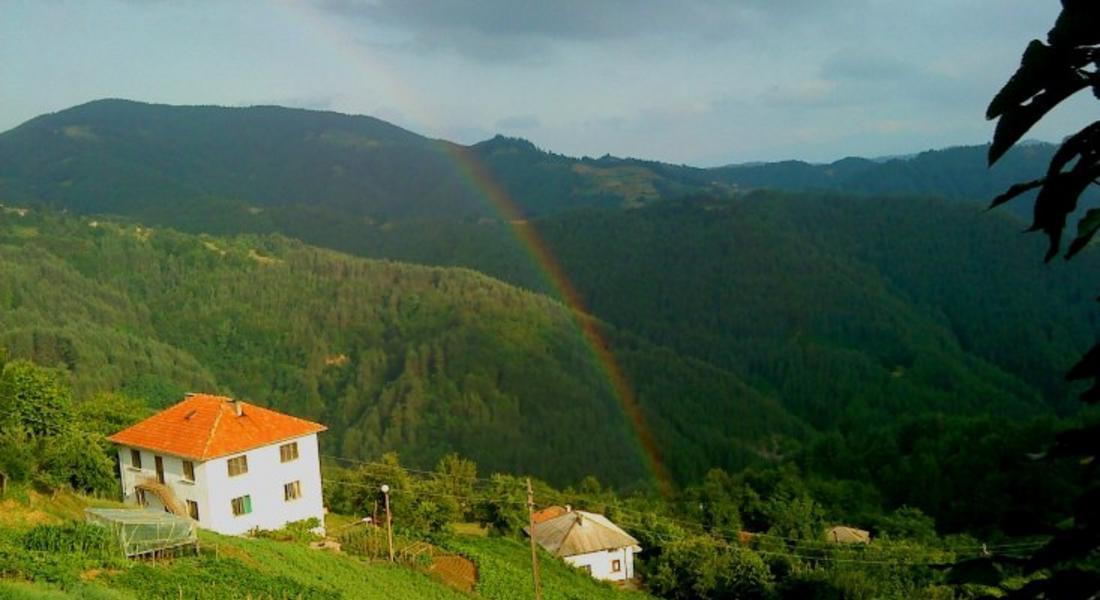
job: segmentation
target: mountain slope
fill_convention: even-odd
[[[924,410],[982,412],[995,405],[998,411],[1070,410],[1076,405],[1060,375],[1100,332],[1089,276],[1099,268],[1095,252],[1073,265],[1044,266],[1034,257],[1043,240],[1018,235],[1019,222],[1005,215],[983,215],[969,206],[917,198],[889,199],[762,192],[728,200],[706,198],[657,204],[637,211],[590,211],[552,216],[535,224],[596,315],[658,343],[730,370],[772,394],[816,426],[826,427],[843,419],[845,408],[887,415]]]
[[[593,312],[618,327],[735,374],[821,427],[872,415],[917,414],[929,409],[980,413],[992,406],[1018,414],[1075,411],[1077,404],[1061,376],[1100,331],[1089,275],[1098,269],[1094,252],[1070,265],[1040,263],[1042,240],[1019,234],[1025,225],[1007,212],[982,213],[972,204],[915,197],[768,192],[758,191],[727,199],[708,197],[656,203],[636,210],[594,209],[563,212],[530,221]],[[423,263],[469,267],[544,293],[552,290],[506,223],[432,220],[363,228],[358,240],[336,223],[328,229],[330,242],[364,254]],[[857,413],[844,417],[848,405]]]
[[[634,434],[600,365],[579,334],[571,313],[552,299],[514,288],[475,272],[355,259],[278,237],[217,239],[33,212],[0,214],[0,266],[8,276],[0,284],[0,343],[10,344],[14,354],[70,368],[78,389],[205,389],[230,393],[327,423],[326,452],[363,460],[396,449],[413,465],[430,466],[443,454],[456,450],[494,471],[527,471],[551,481],[569,483],[589,474],[623,485],[645,482],[650,477]],[[727,373],[698,361],[686,360],[626,333],[611,330],[612,341],[625,349],[624,362],[656,439],[670,456],[669,469],[684,480],[713,464],[736,468],[752,461],[763,439],[798,434],[803,428],[774,402]],[[709,423],[704,413],[680,414],[680,409],[693,402],[723,407],[740,418]]]
[[[462,163],[481,160],[526,211],[535,212],[573,205],[614,205],[655,199],[662,191],[651,184],[617,185],[609,180],[620,177],[613,169],[580,169],[576,160],[545,153],[522,141],[499,138],[470,147],[428,139],[371,117],[273,107],[230,108],[164,106],[119,100],[101,100],[36,118],[0,136],[0,195],[19,201],[34,200],[80,212],[143,215],[172,225],[206,207],[246,209],[253,215],[265,209],[317,208],[362,222],[413,217],[475,218],[493,213],[477,189],[472,188]],[[630,172],[623,177],[647,178]]]
[[[706,197],[657,203],[637,210],[593,209],[561,213],[530,221],[593,312],[624,330],[729,371],[776,398],[820,428],[862,417],[844,415],[846,405],[879,417],[932,410],[980,413],[992,406],[1016,414],[1076,411],[1072,391],[1060,377],[1100,331],[1090,277],[1098,268],[1095,252],[1072,264],[1043,265],[1037,258],[1043,240],[1018,234],[1024,225],[1009,213],[983,213],[973,205],[925,198],[757,192],[728,199]],[[371,253],[425,263],[467,266],[537,290],[547,286],[506,225],[488,223],[405,223],[372,239]]]

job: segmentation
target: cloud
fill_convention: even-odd
[[[635,0],[557,0],[546,2],[518,2],[512,0],[312,0],[315,7],[340,19],[404,31],[421,50],[455,53],[481,61],[491,62],[525,60],[534,55],[550,53],[561,43],[609,44],[657,38],[663,43],[700,43],[743,42],[763,36],[780,34],[790,26],[814,22],[831,14],[830,7],[841,6],[857,8],[867,0],[654,0],[640,3]]]
[[[537,116],[530,114],[516,115],[501,118],[493,125],[497,128],[503,130],[528,130],[537,128],[541,126],[541,122]]]

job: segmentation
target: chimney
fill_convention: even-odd
[[[572,509],[571,505],[567,504],[565,506],[565,510],[568,514],[568,512],[572,512]]]
[[[241,417],[244,413],[243,408],[244,408],[243,403],[239,400],[233,400],[232,403],[237,417]]]

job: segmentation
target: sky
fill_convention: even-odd
[[[788,159],[830,161],[849,156],[885,156],[990,140],[994,126],[983,119],[987,102],[1014,70],[1029,39],[1044,37],[1061,8],[1057,0],[409,0],[0,0],[0,132],[36,116],[100,98],[124,98],[158,103],[239,106],[273,104],[375,116],[424,135],[470,144],[499,134],[527,138],[541,148],[571,156],[629,156],[702,166]],[[1076,97],[1048,117],[1027,137],[1055,141],[1089,121],[1094,110],[1087,97]]]

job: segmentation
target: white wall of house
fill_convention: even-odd
[[[589,570],[591,576],[597,579],[613,581],[621,581],[633,578],[634,574],[634,549],[629,547],[563,557],[565,561],[571,565]],[[619,561],[619,570],[615,572],[614,567],[615,560]]]
[[[316,433],[237,454],[201,462],[195,462],[195,480],[191,482],[183,479],[183,458],[162,454],[165,469],[165,484],[171,488],[181,503],[185,505],[187,500],[197,502],[199,511],[198,524],[202,527],[227,534],[241,534],[253,529],[277,529],[289,522],[315,517],[324,525],[324,518],[317,438]],[[131,466],[130,447],[120,446],[119,453],[123,498],[125,502],[137,504],[138,498],[133,487],[143,479],[155,479],[155,452],[141,449],[142,466],[139,470]],[[248,472],[229,477],[228,460],[241,455],[247,456]],[[251,513],[239,515],[233,515],[232,500],[246,495],[251,499]],[[285,463],[280,460],[280,445],[297,442],[299,458]],[[284,485],[298,480],[301,495],[298,499],[285,500]],[[154,508],[162,507],[154,495],[146,493],[147,505]]]

